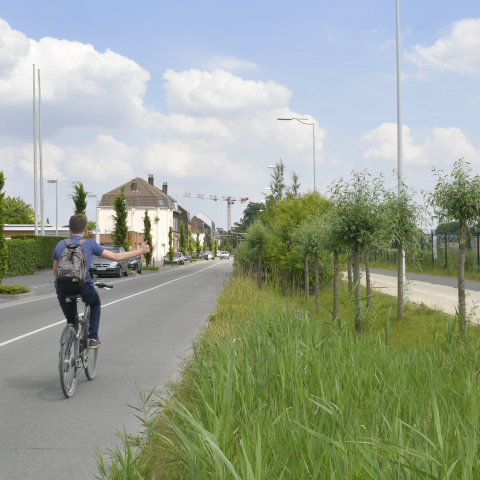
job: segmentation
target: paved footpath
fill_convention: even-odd
[[[140,425],[127,405],[137,405],[136,383],[143,389],[162,388],[177,372],[179,359],[188,353],[192,341],[215,306],[215,299],[231,271],[232,262],[216,260],[162,270],[160,274],[145,274],[113,280],[115,287],[109,291],[99,290],[103,302],[100,335],[104,343],[99,352],[99,365],[96,378],[89,382],[81,371],[75,395],[67,400],[61,391],[58,369],[59,339],[65,323],[51,284],[50,290],[33,301],[2,303],[0,309],[0,478],[11,480],[90,480],[96,472],[95,449],[97,444],[103,452],[117,441],[112,427],[132,433],[138,432]],[[34,281],[42,285],[40,277]]]
[[[411,274],[407,274],[408,280],[408,286],[407,290],[408,300],[418,303],[423,303],[433,308],[439,309],[451,314],[455,314],[455,309],[458,304],[458,297],[457,280],[446,277],[439,277],[427,275]],[[372,287],[382,292],[390,295],[397,296],[397,275],[396,271],[371,269],[371,275]],[[467,311],[472,312],[475,307],[475,304],[480,305],[480,282],[466,281],[467,297]],[[480,323],[480,309],[477,309],[472,319],[475,323]],[[362,276],[362,283],[365,284],[365,278]]]

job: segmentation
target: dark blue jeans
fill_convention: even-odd
[[[98,339],[98,333],[101,309],[101,302],[97,290],[89,284],[87,284],[80,293],[82,296],[82,300],[90,306],[90,320],[89,333],[88,337],[94,339]],[[70,302],[66,303],[66,296],[72,294],[57,289],[57,295],[60,305],[68,323],[74,324],[75,320],[75,311],[74,304]]]

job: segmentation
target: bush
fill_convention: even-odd
[[[0,295],[5,294],[11,295],[12,294],[21,294],[28,293],[31,291],[26,287],[18,285],[8,286],[2,285],[4,286],[0,286]]]
[[[33,275],[36,265],[38,243],[34,240],[24,240],[12,239],[7,242],[7,276],[10,277],[26,275]]]
[[[12,240],[34,240],[37,242],[37,246],[36,261],[35,268],[46,268],[53,267],[53,258],[52,258],[54,250],[58,242],[65,239],[65,237],[55,236],[49,236],[21,235],[12,235]]]
[[[159,270],[159,267],[157,266],[145,266],[141,268],[144,270]]]

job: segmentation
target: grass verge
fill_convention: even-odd
[[[307,304],[302,296],[285,297],[271,285],[259,290],[251,277],[235,276],[218,297],[216,310],[194,344],[192,356],[185,362],[182,382],[170,385],[171,397],[160,400],[161,409],[150,417],[147,406],[155,396],[143,397],[138,413],[144,413],[146,430],[140,449],[134,450],[125,434],[124,447],[111,450],[113,465],[107,468],[99,454],[100,479],[234,479],[238,480],[303,479],[357,479],[480,478],[480,463],[477,450],[480,416],[479,359],[480,343],[477,331],[472,327],[461,340],[456,337],[454,318],[422,305],[407,303],[405,321],[395,322],[394,298],[378,293],[374,293],[374,305],[365,315],[365,333],[359,342],[352,330],[354,305],[343,287],[341,291],[341,321],[333,324],[328,309],[332,302],[330,291],[321,292],[322,312],[314,313],[313,299]]]
[[[9,286],[5,285],[0,285],[0,295],[4,294],[5,295],[12,295],[20,294],[29,293],[30,291],[27,287],[18,285]]]
[[[158,272],[159,268],[158,266],[143,266],[142,269],[145,270],[157,270]]]

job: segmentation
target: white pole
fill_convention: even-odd
[[[36,110],[35,87],[35,65],[33,65],[33,142],[34,164],[34,231],[35,235],[38,235],[38,209],[37,200],[38,196],[37,189],[37,161],[36,138]]]
[[[312,125],[313,131],[313,158],[314,176],[314,192],[316,192],[316,175],[315,156],[315,137],[314,126],[315,126],[314,124]]]
[[[44,207],[44,196],[43,173],[42,148],[42,133],[41,110],[41,92],[40,73],[40,69],[38,69],[38,87],[39,93],[38,97],[39,105],[39,155],[40,177],[40,204],[41,226],[41,236],[45,236],[45,231],[44,226],[45,222]]]
[[[56,235],[58,238],[58,178],[56,181],[56,221],[55,219],[56,227]]]
[[[400,54],[401,50],[400,33],[400,23],[399,0],[396,0],[396,49],[397,83],[397,149],[398,157],[397,161],[398,179],[398,195],[401,196],[403,192],[403,148],[402,115],[401,80],[401,59]],[[404,301],[406,298],[406,282],[405,259],[405,253],[403,247],[401,256],[398,260],[403,263],[403,293]]]
[[[96,242],[99,243],[99,237],[98,220],[98,206],[97,197],[95,197],[96,209]]]

